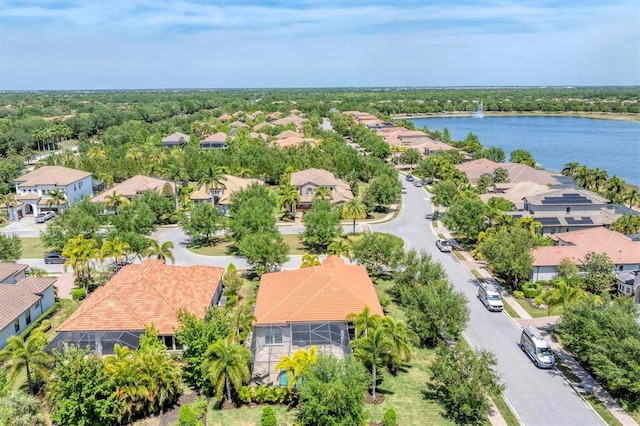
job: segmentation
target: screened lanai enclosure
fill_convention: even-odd
[[[68,331],[66,332],[58,332],[55,337],[46,348],[46,350],[59,349],[70,346],[74,346],[85,349],[88,349],[100,355],[113,353],[115,344],[128,347],[134,350],[138,348],[142,331]]]
[[[253,354],[252,373],[252,382],[263,384],[283,384],[284,376],[274,368],[280,361],[283,355],[291,356],[295,352],[301,349],[307,350],[312,346],[316,346],[318,354],[332,355],[340,359],[352,352],[349,346],[350,340],[350,328],[346,322],[301,322],[282,325],[255,326],[251,341],[251,350]]]

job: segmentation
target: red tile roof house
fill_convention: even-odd
[[[56,211],[57,205],[46,206],[49,199],[49,191],[53,189],[64,190],[66,202],[61,205],[62,210],[76,202],[81,201],[84,197],[93,195],[92,173],[59,166],[44,166],[15,179],[17,205],[9,209],[9,219],[13,221],[19,220],[30,214],[36,215],[44,211]]]
[[[34,321],[54,305],[55,301],[54,288],[55,278],[26,277],[26,272],[28,265],[9,263],[0,263],[0,350],[5,347],[9,337],[20,334]]]
[[[71,344],[82,347],[88,347],[101,355],[113,353],[115,343],[134,349],[138,347],[140,336],[144,331],[146,326],[155,325],[168,350],[183,350],[175,338],[175,331],[179,326],[177,312],[185,310],[203,319],[210,308],[217,305],[223,288],[222,280],[224,268],[208,266],[185,266],[165,265],[162,260],[152,259],[141,263],[124,266],[108,283],[91,294],[83,303],[56,331],[56,338],[49,344],[48,349]]]
[[[321,186],[325,186],[331,190],[333,204],[339,204],[353,199],[353,195],[348,183],[337,178],[329,171],[312,168],[297,172],[291,174],[291,185],[297,186],[299,191],[300,197],[299,209],[302,210],[310,209],[316,189]]]
[[[281,373],[274,368],[284,354],[290,356],[296,351],[316,346],[318,353],[332,355],[340,359],[351,352],[349,344],[353,334],[353,325],[346,322],[346,317],[352,313],[360,313],[367,305],[373,314],[384,315],[372,282],[363,266],[347,265],[337,256],[328,256],[321,266],[264,274],[260,282],[254,313],[255,317],[254,328],[251,339],[251,349],[253,354],[252,377],[254,382],[272,384],[281,380]]]
[[[562,259],[567,258],[573,261],[576,265],[582,262],[587,254],[591,252],[607,254],[614,264],[617,272],[631,271],[640,269],[640,241],[633,241],[629,237],[603,227],[597,227],[588,229],[550,235],[555,242],[555,246],[546,246],[537,248],[532,251],[533,265],[531,276],[532,281],[553,279],[558,273],[558,266]]]
[[[189,142],[190,136],[180,132],[176,132],[162,139],[162,147],[165,148],[179,147]]]
[[[483,158],[455,165],[455,167],[466,175],[470,182],[476,183],[482,174],[488,173],[492,173],[498,168],[505,168],[509,174],[510,183],[515,183],[528,181],[544,185],[556,185],[560,183],[553,174],[547,171],[535,169],[526,165],[518,163],[496,163],[491,160]]]

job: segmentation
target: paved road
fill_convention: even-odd
[[[428,194],[424,190],[405,183],[408,192],[404,197],[404,205],[397,219],[386,224],[372,225],[372,230],[376,232],[387,232],[405,239],[407,249],[423,250],[431,253],[434,260],[441,262],[456,289],[465,294],[469,301],[470,319],[465,335],[475,348],[491,350],[496,356],[498,360],[497,370],[506,386],[505,394],[523,423],[527,425],[600,425],[601,421],[573,390],[566,385],[560,373],[556,370],[543,370],[536,368],[526,355],[522,353],[518,345],[520,330],[507,314],[489,312],[476,298],[476,284],[472,275],[451,254],[441,253],[435,248],[436,237],[430,228],[432,207]]]

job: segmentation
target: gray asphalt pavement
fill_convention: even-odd
[[[565,426],[572,425],[598,425],[603,424],[601,420],[565,382],[559,371],[538,369],[520,349],[518,345],[520,329],[506,313],[489,312],[477,298],[476,280],[452,254],[439,252],[435,246],[436,235],[432,232],[431,223],[432,205],[426,191],[404,183],[408,193],[403,198],[403,207],[397,219],[385,224],[371,226],[373,231],[390,233],[405,239],[407,249],[423,250],[431,254],[434,260],[441,262],[455,288],[465,294],[469,302],[470,320],[465,335],[474,348],[490,350],[494,353],[498,361],[497,370],[506,386],[505,395],[513,407],[517,415],[525,425]]]

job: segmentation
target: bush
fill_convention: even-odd
[[[200,426],[203,424],[198,419],[196,413],[193,408],[189,405],[185,405],[180,408],[178,419],[178,426]]]
[[[51,328],[51,324],[50,320],[43,320],[37,328],[43,332],[46,332],[50,330]]]
[[[276,414],[272,407],[271,406],[267,406],[263,408],[261,419],[261,426],[277,426],[277,419]]]
[[[386,426],[394,426],[396,425],[397,417],[396,411],[392,408],[390,408],[385,411],[383,419],[383,425]]]
[[[238,300],[238,296],[234,294],[235,295],[229,295],[227,299],[226,306],[228,308],[233,308],[236,304]]]
[[[515,297],[517,299],[524,299],[524,293],[521,291],[514,291],[513,293],[513,297]]]
[[[86,293],[84,289],[82,288],[79,288],[75,289],[71,292],[72,300],[77,301],[82,300],[86,297]]]
[[[536,282],[536,283],[531,282],[527,282],[522,285],[522,291],[525,297],[528,298],[534,298],[542,294],[542,285]]]
[[[243,403],[248,404],[252,402],[253,398],[253,394],[252,387],[248,386],[242,386],[238,391],[238,397]]]
[[[207,398],[204,396],[198,396],[196,400],[192,403],[190,404],[196,416],[196,418],[201,419],[204,415],[206,411],[207,407]]]
[[[212,397],[210,401],[208,406],[210,411],[217,410],[219,410],[221,407],[221,400],[217,399],[216,397]]]

